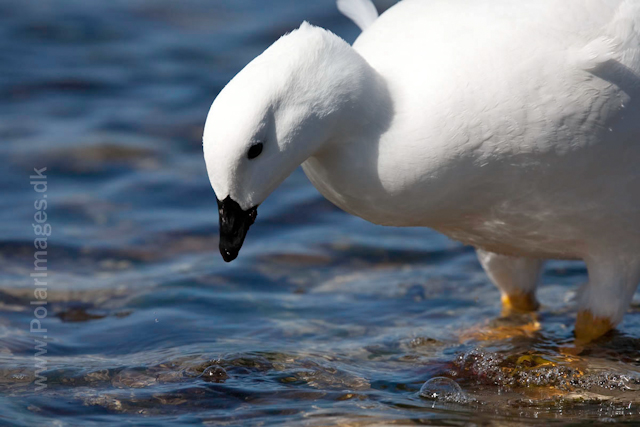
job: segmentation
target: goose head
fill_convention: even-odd
[[[209,178],[218,200],[220,228],[220,251],[225,261],[230,262],[236,258],[249,228],[255,221],[258,207],[297,167],[324,147],[349,121],[345,114],[353,104],[362,88],[362,69],[367,64],[345,41],[328,31],[304,22],[300,28],[282,37],[235,76],[215,99],[207,117],[203,139],[204,154]]]

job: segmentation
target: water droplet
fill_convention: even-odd
[[[421,388],[419,394],[420,396],[428,399],[449,402],[463,403],[468,401],[467,397],[460,386],[454,381],[445,377],[435,377],[426,382]]]
[[[210,382],[221,383],[227,380],[229,377],[226,371],[222,367],[218,366],[210,366],[204,370],[204,372],[199,377],[205,381]]]

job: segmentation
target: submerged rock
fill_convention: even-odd
[[[224,383],[229,377],[225,369],[219,366],[214,366],[207,367],[204,371],[200,376],[201,379],[207,382]]]

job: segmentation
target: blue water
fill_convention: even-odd
[[[0,425],[311,425],[510,425],[551,422],[570,425],[601,421],[640,422],[640,299],[638,295],[618,331],[572,356],[573,291],[587,278],[581,263],[553,262],[547,265],[540,297],[544,307],[538,317],[500,318],[499,295],[481,270],[472,250],[426,229],[381,228],[345,214],[323,199],[298,170],[262,206],[238,260],[226,265],[217,252],[217,211],[201,152],[202,127],[211,102],[229,79],[277,38],[307,19],[353,42],[359,30],[337,12],[332,0],[299,1],[217,0],[55,0],[0,1],[0,175]],[[35,220],[51,227],[40,285],[34,287]],[[446,399],[419,397],[422,384],[436,377],[450,378],[463,390]],[[31,180],[34,169],[46,168],[46,179]]]

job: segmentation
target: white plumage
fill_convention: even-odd
[[[369,27],[378,17],[378,13],[374,4],[369,0],[337,0],[337,7],[342,13],[353,21],[363,30]]]
[[[380,225],[429,227],[482,250],[481,261],[506,298],[533,297],[541,259],[584,259],[591,278],[580,294],[581,320],[598,335],[621,320],[640,278],[640,0],[541,0],[522,2],[507,0],[403,0],[375,20],[365,1],[340,1],[341,9],[365,30],[352,47],[327,31],[307,24],[281,39],[234,78],[215,101],[208,118],[203,142],[210,179],[219,199],[229,196],[244,209],[257,205],[300,164],[320,193],[344,210]],[[245,154],[250,142],[265,140],[264,157],[248,162]]]

